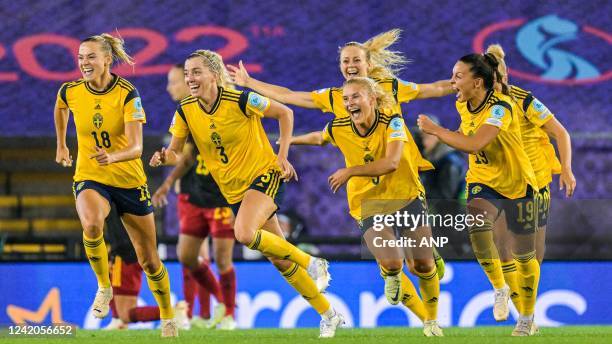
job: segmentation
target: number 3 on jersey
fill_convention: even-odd
[[[211,133],[211,140],[215,145],[220,157],[221,162],[225,164],[229,163],[229,159],[225,152],[225,148],[222,144],[221,136],[216,132]]]
[[[92,131],[91,133],[95,141],[95,143],[98,148],[102,148],[102,147],[106,148],[110,148],[111,146],[110,136],[108,132],[103,130],[100,134],[101,142],[102,140],[101,144],[96,131]]]

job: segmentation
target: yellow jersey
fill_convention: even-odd
[[[419,92],[419,85],[415,83],[409,82],[394,78],[387,79],[374,79],[383,89],[386,92],[393,95],[395,103],[391,109],[386,109],[382,112],[397,114],[402,114],[401,103],[407,103],[416,98]],[[339,118],[350,117],[344,106],[342,88],[325,88],[311,92],[311,98],[316,106],[323,112],[334,114],[335,118]],[[423,158],[411,134],[408,132],[408,140],[406,143],[417,156],[418,166],[420,171],[432,170],[434,167],[430,162]]]
[[[510,97],[498,92],[487,92],[485,100],[474,111],[468,108],[469,102],[456,102],[456,108],[461,117],[460,131],[465,135],[473,135],[482,125],[492,125],[500,129],[498,135],[478,153],[469,155],[469,167],[466,177],[466,183],[481,183],[490,187],[502,195],[510,199],[522,198],[526,195],[527,185],[531,185],[532,189],[537,190],[536,179],[528,157],[524,150],[521,138],[519,114],[516,103]]]
[[[190,96],[182,100],[175,113],[169,130],[172,135],[182,138],[191,134],[201,156],[223,195],[231,205],[241,201],[245,193],[256,178],[270,170],[280,170],[277,162],[277,158],[262,126],[261,119],[264,113],[270,106],[270,100],[254,92],[231,90],[219,87],[218,95],[209,113],[205,110],[197,98]]]
[[[521,134],[525,152],[529,158],[535,173],[539,189],[546,187],[552,180],[552,174],[559,174],[561,171],[561,166],[548,135],[541,127],[555,116],[550,111],[550,110],[529,92],[522,89],[516,86],[510,86],[510,93],[516,102],[521,112],[519,118],[520,118]]]
[[[377,214],[394,212],[402,208],[410,201],[420,196],[424,198],[425,191],[419,179],[417,161],[417,157],[409,145],[405,144],[402,153],[398,169],[394,172],[377,177],[352,177],[347,184],[347,195],[350,213],[352,217],[359,221]],[[376,110],[376,118],[374,124],[364,136],[359,133],[349,117],[337,118],[327,124],[322,133],[324,140],[338,147],[344,156],[347,167],[362,165],[385,157],[388,143],[395,141],[409,142],[409,133],[400,114],[387,115]]]
[[[72,112],[77,134],[78,148],[74,181],[92,180],[106,185],[123,188],[134,188],[147,184],[141,158],[111,164],[104,166],[99,166],[96,160],[88,157],[94,154],[96,145],[110,153],[124,149],[128,146],[128,139],[125,133],[125,123],[135,121],[146,123],[146,117],[139,94],[135,87],[125,79],[113,74],[113,80],[107,90],[99,92],[94,90],[82,79],[76,81],[64,83],[59,90],[57,97],[57,103],[60,108],[68,109]]]

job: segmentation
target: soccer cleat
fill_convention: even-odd
[[[439,336],[440,337],[444,336],[442,329],[438,326],[437,320],[429,320],[424,322],[423,334],[427,337]]]
[[[92,307],[92,312],[95,317],[102,319],[108,315],[110,307],[109,306],[111,300],[113,296],[112,287],[106,288],[98,287],[98,288]]]
[[[224,317],[223,318],[219,324],[219,329],[222,330],[227,330],[232,331],[230,330],[235,330],[237,326],[237,324],[232,315],[228,315]]]
[[[343,315],[337,312],[331,318],[327,319],[322,319],[320,322],[320,333],[319,338],[334,338],[335,334],[337,328],[342,326],[345,323]]]
[[[433,247],[433,255],[437,271],[438,279],[440,280],[444,277],[445,269],[445,263],[443,259],[435,247]]]
[[[161,337],[165,338],[168,337],[177,337],[179,336],[177,323],[174,319],[162,319],[161,322]]]
[[[178,301],[174,308],[175,314],[175,320],[178,327],[182,330],[188,330],[191,328],[191,324],[188,315],[188,303],[185,301]]]
[[[530,335],[535,335],[539,334],[539,328],[536,324],[535,321],[532,321],[532,325],[530,331]]]
[[[495,320],[499,322],[507,320],[509,312],[508,302],[510,298],[510,289],[508,285],[505,285],[503,288],[495,290],[494,295],[495,299],[494,303],[493,312]]]
[[[532,333],[533,327],[533,316],[529,317],[521,316],[520,315],[517,323],[511,335],[514,336],[530,336],[534,333]]]
[[[395,275],[385,276],[384,279],[385,283],[384,290],[387,301],[392,305],[396,305],[402,300],[403,296],[401,285],[401,279],[400,274]]]
[[[127,329],[128,327],[121,319],[117,318],[112,318],[111,322],[105,327],[104,326],[103,330],[120,330]]]
[[[193,316],[190,322],[190,325],[195,328],[204,329],[208,329],[209,327],[209,322],[212,320],[208,319],[205,319],[198,316]]]
[[[314,280],[318,290],[322,293],[327,289],[330,283],[331,277],[328,271],[329,264],[325,259],[312,257],[309,265],[307,271],[310,277]]]
[[[213,329],[222,321],[226,314],[226,307],[223,303],[219,303],[214,307],[212,317],[206,323],[205,328],[209,329]]]

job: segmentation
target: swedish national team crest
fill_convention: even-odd
[[[471,189],[471,193],[473,194],[477,194],[482,191],[482,187],[481,187],[477,185],[475,186]]]
[[[100,129],[103,123],[103,117],[100,113],[96,113],[93,117],[93,123],[96,129]]]

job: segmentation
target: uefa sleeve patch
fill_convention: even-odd
[[[550,110],[542,103],[537,99],[535,97],[531,105],[533,108],[538,114],[539,119],[542,120],[546,119],[550,114],[551,116]]]
[[[417,85],[415,83],[406,81],[401,79],[398,79],[401,84],[405,86],[409,87],[414,90],[418,89],[417,88]]]
[[[173,128],[175,126],[176,120],[176,114],[175,114],[172,119],[170,126],[170,128]]]
[[[500,120],[503,118],[506,112],[506,108],[500,105],[495,105],[490,108],[491,117],[489,118],[492,118]]]
[[[267,107],[269,103],[269,99],[266,98],[254,92],[250,92],[249,95],[248,100],[248,104],[252,107],[256,109],[260,112],[263,112]]]
[[[398,131],[404,128],[404,122],[402,118],[396,117],[392,119],[389,125],[393,131]]]
[[[325,93],[329,91],[331,89],[327,88],[323,88],[323,89],[316,90],[315,92],[319,94]]]

